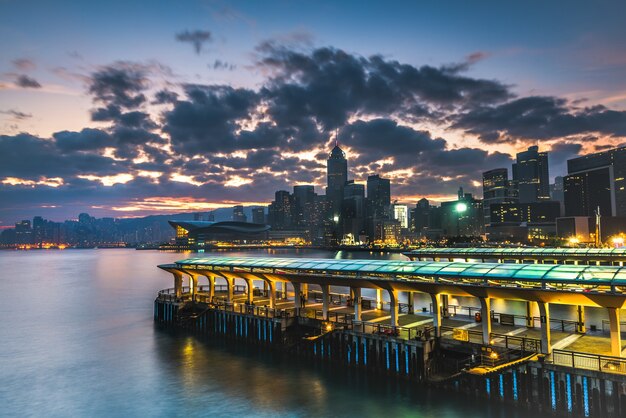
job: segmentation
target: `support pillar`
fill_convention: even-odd
[[[174,276],[174,282],[175,296],[178,300],[182,295],[182,274],[178,272],[171,272]]]
[[[254,299],[254,293],[253,280],[248,278],[249,279],[245,279],[247,286],[247,300],[249,304],[253,303]]]
[[[234,279],[232,278],[225,277],[225,278],[227,285],[227,292],[226,301],[230,303],[231,302],[233,301],[234,289]]]
[[[264,279],[264,287],[266,287],[268,292],[269,300],[269,307],[273,309],[276,305],[276,289],[275,282],[272,281],[267,279]]]
[[[617,357],[621,357],[621,346],[620,323],[620,308],[607,308],[609,319],[611,342],[611,355]]]
[[[407,296],[408,314],[414,314],[414,292],[409,291],[405,293],[407,293]]]
[[[361,298],[361,288],[359,288],[351,287],[350,290],[351,294],[351,298],[353,302],[354,312],[354,320],[357,321],[361,321],[362,317],[361,312],[362,311],[361,306],[362,299]]]
[[[490,345],[491,324],[491,319],[490,298],[478,297],[481,305],[481,311],[482,333],[483,345]]]
[[[382,289],[376,289],[376,309],[381,310],[383,309],[383,302],[382,293]]]
[[[578,317],[577,326],[577,330],[576,328],[577,333],[581,333],[582,334],[586,333],[585,320],[585,307],[581,305],[578,305],[577,310]]]
[[[269,291],[269,287],[268,282],[264,280],[263,283],[263,290],[265,295],[269,296],[268,291]]]
[[[281,284],[282,294],[282,298],[286,300],[288,299],[287,284],[287,282],[282,282]]]
[[[207,276],[209,283],[209,301],[212,302],[213,302],[215,295],[215,276],[210,275],[212,276]]]
[[[434,316],[433,320],[434,332],[436,337],[440,337],[441,335],[442,316],[441,313],[441,295],[437,294],[431,294],[432,306]]]
[[[189,283],[191,299],[194,303],[196,299],[197,289],[197,278],[193,275],[189,274]]]
[[[390,325],[394,327],[398,327],[398,317],[399,313],[398,300],[398,291],[393,289],[388,290],[390,301],[390,312],[391,316],[390,321]]]
[[[440,301],[441,300],[442,313],[444,318],[449,318],[449,298],[447,294],[443,294],[442,293]]]
[[[321,285],[322,295],[323,304],[322,309],[322,316],[323,320],[328,320],[329,316],[329,304],[330,290],[330,286],[328,285]]]
[[[549,304],[545,302],[537,302],[539,308],[540,314],[541,330],[541,334],[542,354],[549,354],[552,352],[550,332],[550,321]]]
[[[532,306],[530,301],[526,301],[526,324],[527,328],[534,328],[534,320],[532,314]]]

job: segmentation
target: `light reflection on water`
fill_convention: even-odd
[[[368,417],[395,416],[434,417],[524,417],[523,413],[454,396],[429,392],[422,388],[327,366],[314,365],[271,353],[260,353],[253,348],[211,342],[159,328],[152,321],[153,300],[158,290],[172,286],[172,277],[155,266],[191,256],[187,254],[113,249],[15,252],[0,250],[0,416],[107,416],[303,416],[359,416]],[[272,250],[269,254],[279,256],[363,258],[386,258],[379,253]],[[267,250],[242,253],[219,253],[215,255],[269,255]],[[402,255],[394,254],[392,258],[402,259]]]

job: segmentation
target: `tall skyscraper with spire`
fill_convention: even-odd
[[[345,153],[339,146],[337,140],[334,146],[327,161],[327,186],[326,191],[327,199],[329,200],[331,212],[333,219],[340,216],[341,212],[341,205],[343,198],[345,185],[348,179],[347,170],[347,161]]]

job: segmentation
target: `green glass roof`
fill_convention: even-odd
[[[502,256],[540,256],[544,257],[555,256],[574,256],[578,257],[591,256],[598,259],[598,256],[610,258],[617,257],[626,257],[626,248],[527,248],[424,248],[411,251],[407,254],[430,256],[428,255],[469,257],[476,256],[491,256],[495,257]]]
[[[519,281],[578,283],[626,285],[626,267],[547,264],[478,263],[466,262],[427,262],[392,260],[363,260],[327,259],[256,257],[208,257],[206,258],[194,258],[177,261],[175,266],[179,268],[192,267],[210,270],[216,267],[239,269],[243,268],[250,269],[259,268],[272,269],[275,274],[298,274],[336,274],[349,273],[361,277],[373,275],[390,279],[400,278],[405,279],[426,277],[445,278],[476,278]]]

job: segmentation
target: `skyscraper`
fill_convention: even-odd
[[[330,203],[331,217],[333,219],[340,217],[345,185],[347,181],[347,160],[344,151],[337,145],[335,145],[327,161],[327,181],[326,196]]]
[[[593,212],[599,205],[602,216],[626,216],[626,147],[621,147],[568,160],[568,174],[564,179],[564,196],[566,216],[593,216]]]
[[[296,226],[303,227],[310,225],[311,221],[311,213],[313,209],[315,197],[314,186],[312,185],[296,185],[293,189],[293,221]]]
[[[287,191],[277,191],[275,194],[275,200],[269,205],[268,216],[269,223],[274,230],[288,229],[292,227],[293,199],[292,195]]]
[[[483,172],[483,207],[485,231],[488,236],[491,235],[491,206],[496,204],[513,203],[517,202],[517,195],[513,189],[513,185],[508,178],[508,170],[504,167]]]
[[[549,171],[548,164],[548,156],[547,152],[539,152],[537,146],[532,146],[527,149],[529,150],[518,153],[516,157],[516,162],[513,166],[513,179],[516,184],[518,191],[520,203],[531,203],[550,199]]]
[[[390,180],[382,178],[378,175],[370,175],[367,180],[367,193],[368,205],[371,210],[371,215],[378,218],[383,218],[389,215],[388,214],[391,201],[390,190]]]

